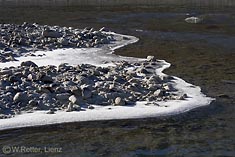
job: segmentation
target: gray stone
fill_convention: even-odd
[[[143,67],[142,67],[137,70],[139,73],[146,74],[152,74],[150,72]]]
[[[64,101],[68,100],[70,96],[70,94],[68,93],[63,93],[59,94],[55,94],[57,95],[55,96],[57,100]]]
[[[73,104],[77,104],[78,103],[78,99],[73,95],[69,97],[69,101],[73,103]]]
[[[20,102],[27,103],[25,102],[29,99],[28,98],[27,94],[22,92],[17,92],[19,93],[16,93],[13,99],[14,102]]]
[[[38,86],[37,91],[40,93],[50,93],[50,90],[46,87],[41,87],[43,86],[39,87]]]
[[[67,106],[66,112],[70,112],[73,111],[73,103],[70,102],[68,105],[68,108]]]
[[[75,104],[73,104],[73,111],[80,111],[81,109],[81,107],[79,105]]]
[[[0,75],[12,75],[12,71],[9,69],[3,69],[0,71]],[[2,81],[2,80],[1,79],[1,81]]]
[[[156,61],[156,58],[153,56],[147,56],[147,61]]]
[[[38,102],[34,100],[30,100],[28,103],[28,105],[34,107],[38,105]]]
[[[13,57],[14,56],[10,56],[6,58],[8,61],[19,61]]]
[[[90,109],[94,109],[95,107],[91,105],[90,105],[86,108]]]
[[[82,91],[82,97],[85,99],[87,99],[91,97],[92,95],[92,91],[88,88],[83,88]]]
[[[59,43],[63,45],[64,46],[68,46],[69,45],[69,41],[67,39],[61,38],[59,41]]]
[[[120,106],[124,106],[125,105],[125,101],[120,97],[116,97],[118,98],[115,98],[114,104],[115,103],[114,105]]]
[[[0,48],[2,49],[6,47],[7,46],[0,41]]]
[[[41,77],[41,81],[43,81],[45,83],[53,83],[54,80],[53,80],[51,76],[45,75]]]
[[[37,79],[36,75],[34,74],[29,74],[27,77],[28,80],[33,81]]]
[[[164,96],[165,94],[164,93],[166,92],[161,89],[159,89],[155,91],[154,94],[155,96],[160,97]]]
[[[42,33],[42,36],[45,37],[58,38],[62,37],[62,34],[56,31],[47,29],[48,30],[44,30]]]
[[[32,67],[38,67],[34,62],[30,61],[24,61],[26,62],[22,62],[21,65],[21,66]]]
[[[187,94],[183,94],[183,95],[179,97],[179,100],[186,100],[184,99],[188,98]]]
[[[79,88],[75,86],[74,86],[69,90],[76,96],[82,96],[82,90]]]
[[[14,92],[14,88],[11,86],[6,86],[5,89],[7,92]]]
[[[49,114],[55,114],[55,111],[57,110],[52,109],[48,109],[50,110],[46,113]]]

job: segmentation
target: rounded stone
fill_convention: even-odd
[[[90,105],[89,104],[88,109],[94,109],[94,106]]]
[[[70,102],[68,105],[68,108],[67,106],[66,112],[70,112],[73,111],[73,103]]]
[[[18,92],[18,94],[17,92],[13,98],[13,101],[16,102],[21,102],[26,103],[26,102],[28,98],[27,94],[22,92]]]
[[[114,103],[116,104],[114,105],[120,106],[124,106],[125,105],[125,101],[120,97],[116,97]]]
[[[156,61],[156,60],[155,56],[147,56],[146,60],[147,58],[147,61]]]
[[[43,81],[45,83],[53,83],[53,80],[51,76],[45,75],[41,77],[41,81]]]
[[[38,102],[34,100],[30,100],[28,103],[28,105],[34,107],[38,105]]]
[[[82,97],[85,99],[87,99],[91,97],[92,95],[92,91],[88,88],[84,88],[82,91]]]
[[[21,65],[21,66],[32,67],[38,67],[34,62],[30,61],[24,61],[26,62],[22,62]]]
[[[69,97],[69,101],[73,103],[74,104],[78,103],[78,102],[77,98],[73,95]]]

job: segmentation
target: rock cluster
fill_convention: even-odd
[[[124,61],[115,62],[116,66],[102,67],[98,67],[87,64],[83,64],[75,66],[70,66],[66,64],[62,64],[57,67],[51,65],[39,67],[34,63],[30,61],[24,62],[20,66],[16,67],[5,68],[0,70],[0,118],[6,118],[25,111],[30,112],[37,110],[48,110],[50,114],[58,110],[63,110],[68,112],[75,111],[94,109],[94,104],[103,106],[110,105],[134,105],[136,101],[146,101],[151,102],[180,99],[184,99],[187,95],[177,95],[176,89],[173,88],[170,82],[173,78],[169,76],[168,77],[164,77],[156,75],[155,68],[159,65],[157,61],[150,57],[148,60],[139,62],[132,62],[132,63]]]
[[[46,25],[30,24],[25,22],[21,25],[9,24],[0,24],[0,62],[15,61],[15,57],[17,57],[27,53],[30,51],[47,50],[51,50],[59,48],[79,48],[98,47],[103,44],[107,44],[114,40],[115,40],[112,34],[104,33],[104,27],[97,31],[96,32],[93,28],[77,29],[71,27],[67,28],[68,27],[50,26]]]

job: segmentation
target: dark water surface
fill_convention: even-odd
[[[188,10],[176,12],[152,10],[130,11],[126,10],[122,11],[80,11],[75,8],[0,8],[0,23],[22,23],[23,21],[34,22],[53,25],[72,26],[81,28],[87,26],[91,26],[97,28],[105,26],[111,30],[140,37],[140,42],[117,50],[116,53],[127,56],[144,57],[148,55],[154,55],[160,59],[164,59],[173,65],[166,73],[181,77],[187,81],[201,87],[204,93],[217,99],[213,103],[208,106],[196,109],[187,113],[170,117],[166,117],[146,119],[126,120],[74,123],[0,131],[0,150],[5,146],[33,147],[43,149],[42,153],[11,153],[7,156],[79,156],[83,157],[104,156],[178,156],[196,156],[213,156],[235,156],[235,84],[224,80],[235,81],[235,12],[227,11],[200,11],[193,12]],[[185,23],[184,18],[188,17],[187,13],[200,16],[205,20],[200,24],[189,24]],[[44,147],[49,148],[61,148],[60,152],[45,152]],[[5,156],[2,151],[0,151],[0,156]]]
[[[35,153],[26,154],[18,153],[14,153],[9,156],[39,156],[43,155],[58,156],[234,156],[235,150],[235,140],[234,131],[235,127],[233,123],[235,119],[235,117],[232,112],[219,103],[215,102],[210,106],[192,111],[183,115],[164,118],[152,119],[125,120],[115,121],[93,122],[76,123],[63,125],[57,125],[45,127],[19,129],[8,131],[2,131],[0,138],[1,145],[19,146],[44,148],[45,147],[53,147],[58,148],[62,147],[62,153],[43,153],[45,154]]]

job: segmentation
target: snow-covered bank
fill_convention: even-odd
[[[209,98],[202,94],[200,88],[187,83],[180,78],[174,77],[171,83],[178,93],[187,93],[188,97],[186,100],[171,100],[167,101],[157,102],[158,105],[154,105],[154,103],[147,104],[148,102],[144,101],[138,102],[133,106],[106,106],[94,105],[95,109],[91,110],[81,111],[66,112],[62,111],[58,111],[54,114],[46,114],[45,115],[46,111],[36,111],[33,113],[26,113],[7,119],[0,119],[0,130],[30,126],[44,125],[68,122],[101,120],[116,119],[138,118],[153,117],[177,114],[185,112],[197,107],[208,105],[213,99]],[[133,62],[144,61],[145,59],[118,56],[112,53],[114,49],[118,48],[127,44],[134,43],[139,39],[129,36],[132,40],[121,40],[114,43],[108,47],[98,48],[74,49],[56,50],[48,52],[36,52],[39,53],[45,53],[45,56],[39,57],[22,57],[16,58],[20,61],[9,63],[1,63],[0,66],[2,67],[15,65],[16,66],[20,64],[20,62],[30,60],[34,62],[40,66],[49,64],[58,65],[62,63],[68,63],[74,65],[85,63],[92,64],[98,66],[115,66],[115,62],[124,60],[129,62]],[[157,65],[156,74],[160,76],[166,76],[162,71],[170,66],[170,64],[162,60],[159,60]]]
[[[124,57],[113,54],[114,50],[133,43],[137,42],[139,39],[135,37],[132,36],[116,34],[112,32],[106,32],[106,34],[110,34],[115,35],[115,40],[117,41],[114,41],[109,44],[105,44],[100,48],[76,48],[58,49],[51,51],[37,51],[34,53],[32,53],[36,56],[23,56],[15,58],[19,61],[13,61],[2,63],[0,61],[0,68],[15,66],[20,66],[20,63],[25,61],[29,61],[29,60],[34,62],[39,66],[49,65],[53,65],[57,66],[61,64],[62,63],[67,63],[71,65],[84,64],[90,64],[98,66],[105,66],[114,65],[110,62],[115,61],[119,61],[124,60],[131,61],[129,60],[135,61],[140,60],[142,59],[136,58]],[[123,38],[125,38],[128,40],[123,40]]]

